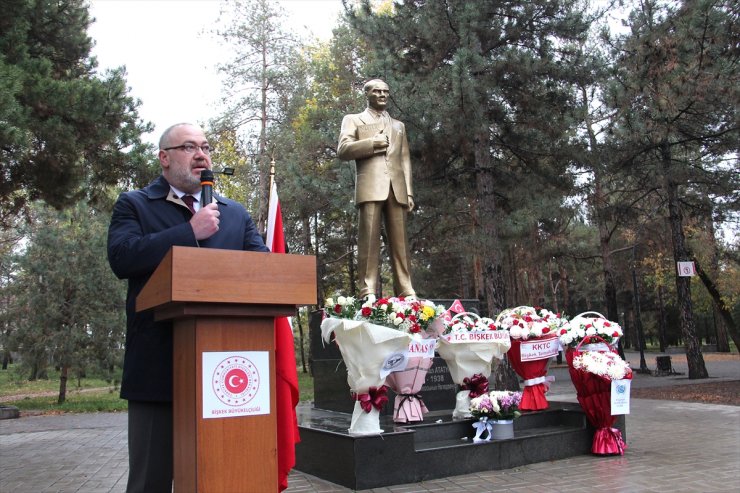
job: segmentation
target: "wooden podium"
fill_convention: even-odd
[[[156,320],[173,320],[174,351],[173,360],[174,486],[176,492],[277,492],[277,443],[274,317],[294,315],[296,305],[316,304],[316,257],[294,255],[183,247],[172,247],[137,297],[136,311],[154,309]],[[203,385],[218,377],[203,374],[204,362],[210,355],[250,352],[269,361],[269,376],[255,371],[254,378],[245,378],[252,386],[238,400],[249,400],[249,393],[269,385],[269,410],[262,408],[259,414],[228,416],[232,412],[254,412],[254,408],[228,401],[232,394],[219,396],[218,385]],[[222,406],[217,416],[204,416],[204,402],[210,409],[213,401]],[[243,368],[258,369],[251,364]]]

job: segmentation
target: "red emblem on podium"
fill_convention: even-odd
[[[259,372],[253,362],[246,358],[240,357],[229,357],[221,362],[215,369],[212,380],[213,388],[215,394],[222,403],[231,406],[241,406],[251,401],[257,393],[260,383]]]

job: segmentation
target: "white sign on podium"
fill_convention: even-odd
[[[269,351],[238,351],[236,352],[202,352],[202,363],[203,419],[214,418],[224,418],[254,415],[270,414],[270,396]]]

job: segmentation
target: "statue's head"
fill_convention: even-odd
[[[374,79],[365,83],[363,87],[369,107],[377,111],[384,111],[387,105],[389,96],[389,87],[382,79]]]

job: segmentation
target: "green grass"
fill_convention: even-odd
[[[115,412],[127,410],[127,401],[120,398],[118,390],[111,389],[81,393],[77,391],[67,393],[65,403],[58,405],[58,395],[39,397],[27,397],[2,404],[16,406],[20,411],[39,412],[46,414],[65,413]]]
[[[119,394],[119,389],[103,378],[97,377],[90,377],[82,378],[70,377],[67,381],[66,398],[63,404],[57,405],[60,383],[58,371],[49,370],[47,379],[27,380],[27,371],[17,365],[10,365],[7,370],[0,370],[0,397],[3,397],[3,405],[14,406],[23,411],[32,411],[46,413],[59,413],[64,412],[75,413],[109,411],[123,411],[127,409],[127,401],[120,399]]]
[[[10,365],[7,370],[0,370],[0,397],[31,394],[45,392],[58,392],[60,383],[58,371],[50,370],[48,378],[31,381],[27,379],[27,372],[23,370],[16,365]],[[75,390],[97,388],[106,388],[111,386],[110,382],[104,379],[94,377],[78,379],[75,377],[69,377],[67,383],[67,391],[70,392]]]
[[[300,395],[299,399],[301,402],[312,401],[314,400],[314,388],[313,377],[308,373],[303,373],[300,368],[298,371],[299,395]]]
[[[94,377],[77,380],[70,378],[68,382],[65,402],[61,405],[57,404],[59,388],[59,373],[50,371],[48,379],[30,381],[24,378],[19,368],[11,364],[8,370],[0,370],[0,397],[4,397],[2,405],[16,406],[19,410],[29,412],[56,413],[114,412],[127,410],[127,401],[119,398],[119,388],[112,388],[109,382],[103,379]],[[300,401],[313,401],[313,377],[299,369],[298,374],[300,397]],[[38,396],[43,393],[47,393],[52,395]]]

